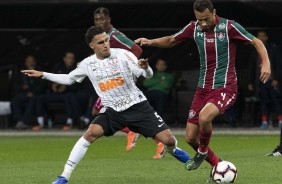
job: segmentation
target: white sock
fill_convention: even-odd
[[[209,152],[202,152],[198,149],[197,148],[197,152],[203,155],[207,154]]]
[[[67,161],[65,165],[64,170],[61,176],[64,176],[68,181],[69,179],[71,174],[74,169],[81,159],[82,159],[91,143],[87,141],[84,137],[81,137],[77,142],[73,148]]]
[[[44,126],[44,117],[43,116],[39,116],[38,118],[37,116],[37,121],[41,128],[42,127]]]
[[[169,154],[173,155],[174,153],[175,148],[177,148],[177,144],[178,144],[177,140],[174,136],[175,141],[175,145],[173,146],[169,146],[165,145],[166,150]]]

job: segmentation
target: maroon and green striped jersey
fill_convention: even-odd
[[[111,25],[110,26],[108,31],[107,29],[107,34],[109,35],[110,41],[110,47],[113,48],[120,48],[131,51],[131,49],[134,45],[135,44],[134,41],[125,36],[124,34],[115,28]]]
[[[175,40],[179,42],[185,41],[187,39],[194,39],[198,47],[200,58],[200,75],[198,85],[198,87],[203,88],[210,89],[214,89],[222,87],[231,86],[237,87],[237,80],[235,66],[236,45],[238,42],[245,43],[250,43],[254,38],[254,36],[248,32],[239,24],[234,21],[223,18],[216,16],[216,24],[214,28],[209,32],[203,32],[200,25],[198,21],[192,21],[185,27],[180,31],[174,35]]]

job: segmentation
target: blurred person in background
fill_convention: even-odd
[[[44,126],[44,118],[48,113],[46,112],[46,108],[49,103],[57,102],[62,103],[64,103],[66,112],[67,118],[65,125],[64,125],[62,130],[67,131],[71,129],[73,124],[73,113],[70,101],[78,86],[76,85],[69,86],[52,82],[51,81],[50,86],[49,93],[43,95],[38,98],[37,103],[37,116],[38,114],[37,120],[38,124],[31,129],[34,131],[40,131]],[[54,66],[53,70],[51,70],[55,73],[60,74],[67,74],[71,71],[76,68],[75,58],[75,54],[73,52],[67,51],[63,57],[63,61]]]
[[[164,113],[166,108],[169,101],[169,95],[172,89],[174,81],[173,75],[171,73],[167,72],[167,62],[163,59],[159,58],[161,59],[158,59],[155,66],[156,70],[154,73],[153,77],[144,80],[143,85],[145,89],[145,95],[147,98],[152,107],[156,110],[161,117],[164,117]]]
[[[15,128],[18,129],[26,129],[29,127],[30,121],[35,113],[36,102],[38,97],[38,95],[42,94],[46,92],[46,82],[36,78],[30,78],[20,72],[19,71],[16,75],[16,90],[15,88],[16,95],[12,100],[11,106],[12,105],[13,118],[16,123]],[[19,69],[23,70],[28,69],[28,70],[35,69],[40,69],[37,64],[37,63],[36,59],[34,55],[29,55],[25,58],[24,65]]]
[[[279,99],[279,92],[280,78],[282,70],[282,63],[281,50],[276,44],[269,42],[269,37],[266,31],[261,30],[257,32],[257,38],[261,40],[265,46],[267,50],[270,59],[271,65],[271,69],[272,73],[269,81],[265,83],[259,80],[260,69],[261,65],[261,59],[257,53],[258,52],[253,52],[251,57],[250,66],[250,74],[252,79],[253,79],[252,83],[248,85],[248,90],[252,92],[255,91],[257,95],[260,100],[261,114],[261,124],[260,129],[267,129],[268,125],[270,112],[274,111],[277,115],[278,122],[278,126],[282,128],[282,110],[281,105]]]

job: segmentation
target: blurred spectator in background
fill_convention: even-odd
[[[169,99],[169,95],[171,90],[173,86],[174,80],[173,75],[167,72],[166,73],[167,67],[167,62],[163,59],[158,59],[155,66],[156,70],[152,78],[148,78],[144,80],[143,85],[146,90],[145,95],[151,105],[161,117],[164,117],[164,113],[168,103]]]
[[[19,71],[16,75],[16,90],[15,88],[16,95],[12,100],[12,104],[13,118],[16,123],[15,128],[18,129],[24,129],[28,128],[29,120],[31,120],[32,115],[35,114],[36,99],[37,101],[38,96],[36,95],[44,93],[46,89],[46,81],[36,78],[31,78],[25,75],[20,72]],[[23,67],[20,68],[20,70],[24,69],[40,69],[37,65],[37,61],[33,55],[28,55],[25,59]]]
[[[46,112],[46,106],[50,103],[58,102],[60,103],[64,103],[65,105],[65,109],[67,116],[66,124],[63,128],[64,131],[70,130],[73,124],[73,113],[71,105],[70,100],[73,95],[78,87],[77,84],[75,85],[68,86],[55,83],[51,83],[50,86],[49,93],[48,93],[44,95],[40,96],[37,102],[37,110],[38,118],[37,116],[38,125],[35,126],[31,129],[34,131],[39,131],[44,125],[44,117],[47,113]],[[54,68],[53,67],[52,73],[61,74],[68,74],[68,73],[76,68],[75,58],[75,54],[72,52],[67,51],[69,52],[66,52],[63,58],[63,62],[58,63]]]
[[[264,44],[268,52],[269,57],[271,64],[271,68],[272,74],[270,80],[263,84],[259,79],[261,63],[260,58],[256,52],[254,52],[251,58],[252,61],[250,63],[251,68],[250,71],[254,82],[248,85],[248,89],[251,91],[256,91],[257,95],[260,99],[261,111],[261,124],[260,129],[267,129],[268,127],[269,115],[272,110],[278,115],[278,126],[281,127],[282,125],[282,109],[278,98],[279,92],[279,86],[280,84],[279,77],[281,70],[282,63],[280,49],[276,44],[269,42],[269,37],[266,31],[257,31],[257,38],[261,40]]]
[[[78,120],[79,122],[79,128],[83,129],[87,127],[92,119],[93,119],[92,112],[92,107],[96,100],[97,100],[98,96],[93,88],[91,83],[89,79],[87,78],[86,78],[82,81],[83,82],[78,84],[79,86],[76,92],[71,98],[71,106],[73,109],[73,116],[74,120]]]

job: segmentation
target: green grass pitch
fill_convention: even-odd
[[[171,156],[166,154],[165,158],[156,161],[152,158],[155,153],[156,145],[151,139],[139,138],[135,148],[129,153],[125,153],[126,140],[126,136],[116,136],[108,138],[103,137],[90,146],[86,154],[73,173],[69,184],[190,184],[196,184],[205,183],[211,168],[205,161],[196,171],[188,171],[184,169],[184,165],[176,160]],[[69,136],[65,137],[57,136],[19,136],[15,137],[3,136],[0,139],[0,183],[19,184],[49,184],[60,174],[72,148],[80,136]],[[264,155],[272,150],[278,144],[279,138],[277,135],[213,135],[211,142],[211,147],[222,159],[230,161],[235,164],[238,170],[238,177],[235,183],[242,184],[282,184],[282,157],[265,157]],[[184,149],[193,157],[194,151],[185,143],[184,136],[177,136],[180,147]]]

